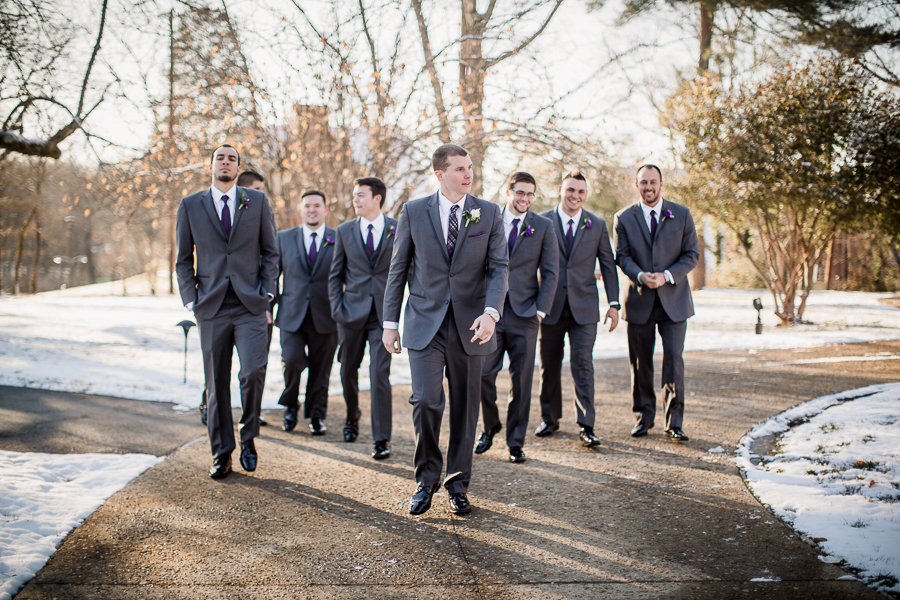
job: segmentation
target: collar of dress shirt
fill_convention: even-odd
[[[310,228],[305,222],[302,227],[305,239],[309,239],[312,233],[317,233],[317,238],[322,239],[323,237],[325,225],[326,224],[322,223],[315,229]]]
[[[557,211],[563,226],[563,234],[565,235],[568,226],[568,222],[570,219],[574,219],[573,230],[573,234],[577,234],[577,230],[580,228],[580,224],[582,217],[583,210],[579,209],[578,213],[573,217],[570,216],[563,211],[561,203],[558,206]]]
[[[658,224],[662,214],[664,199],[661,198],[659,202],[653,207],[647,206],[644,202],[640,201],[639,202],[643,213],[644,219],[648,227],[650,227],[651,219],[651,211],[656,211],[657,218]]]
[[[230,189],[224,193],[214,186],[211,185],[210,192],[213,198],[217,205],[221,203],[221,199],[223,195],[228,196],[230,206],[234,206],[236,195],[236,185],[232,185]]]
[[[516,216],[506,207],[504,207],[502,215],[504,224],[511,228],[513,220],[518,219],[520,226],[528,213],[526,213],[520,216]]]
[[[382,231],[384,227],[384,214],[380,212],[374,221],[370,221],[361,216],[359,218],[360,230],[364,238],[367,236],[369,224],[373,225],[373,235],[376,235]]]

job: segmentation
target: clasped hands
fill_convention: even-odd
[[[470,342],[474,343],[477,339],[480,345],[487,343],[494,334],[496,324],[491,316],[487,314],[481,314],[474,322],[469,331],[475,331],[475,333]],[[382,341],[385,347],[390,353],[395,354],[401,353],[402,348],[398,329],[384,329]]]
[[[654,273],[643,272],[640,277],[642,284],[652,289],[660,287],[666,283],[665,274],[660,272]]]

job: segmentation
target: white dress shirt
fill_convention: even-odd
[[[359,225],[363,243],[365,247],[368,236],[368,229],[369,225],[372,225],[373,247],[376,251],[380,244],[385,224],[385,219],[383,213],[379,213],[374,221],[370,221],[361,216],[359,218]]]
[[[304,224],[302,228],[305,249],[308,255],[310,251],[312,240],[312,234],[316,233],[316,247],[317,253],[321,251],[325,232],[325,225],[323,221],[316,229],[311,229],[308,225]]]
[[[569,220],[573,220],[573,240],[578,234],[578,230],[580,229],[581,225],[583,210],[579,209],[576,215],[572,217],[565,213],[560,202],[557,209],[557,212],[563,226],[563,238],[565,238],[568,231],[568,224]]]
[[[657,221],[657,232],[659,226],[662,221],[662,217],[664,200],[661,197],[659,201],[655,206],[651,207],[642,201],[640,201],[640,204],[648,231],[651,231],[652,214],[655,213]],[[674,278],[668,270],[664,270],[663,273],[665,278],[668,283],[675,285]],[[640,277],[644,272],[640,272],[638,275],[638,281],[642,284]]]
[[[236,185],[232,185],[229,191],[223,193],[214,186],[211,186],[210,190],[219,220],[221,223],[223,209],[225,204],[222,199],[223,195],[228,197],[228,200],[227,200],[231,218],[231,224],[234,225],[236,202]]]

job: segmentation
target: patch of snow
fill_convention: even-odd
[[[725,449],[721,446],[717,446],[712,448],[711,448],[707,451],[710,453],[724,453]]]

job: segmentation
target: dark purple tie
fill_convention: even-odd
[[[573,219],[569,219],[568,224],[568,229],[566,235],[567,246],[571,246],[574,238],[574,233],[573,229],[574,221]]]
[[[375,253],[373,233],[373,225],[369,223],[368,228],[368,233],[366,241],[366,249],[369,255],[373,255]]]
[[[513,249],[518,235],[518,224],[520,219],[514,219],[512,222],[512,227],[509,235],[508,248],[511,253]]]
[[[223,203],[223,209],[221,215],[221,220],[223,228],[227,236],[229,235],[232,227],[231,217],[230,210],[228,206],[228,195],[223,195],[221,199]]]
[[[447,245],[448,256],[452,259],[458,235],[458,220],[456,214],[459,208],[458,204],[451,207],[448,226]]]
[[[311,233],[311,240],[310,249],[308,254],[308,258],[310,267],[314,266],[317,254],[316,241],[316,233]]]
[[[651,212],[650,231],[651,241],[655,240],[655,236],[657,229],[658,224],[655,210],[652,210]]]

